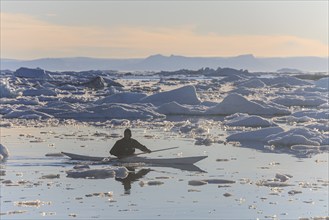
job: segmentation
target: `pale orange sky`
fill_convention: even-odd
[[[234,56],[242,54],[253,54],[259,57],[315,56],[328,56],[328,25],[328,21],[318,20],[306,21],[293,18],[293,22],[287,17],[283,21],[276,17],[273,21],[266,17],[266,13],[253,15],[249,10],[250,18],[246,18],[244,14],[236,14],[232,17],[227,16],[228,21],[219,23],[215,14],[204,20],[204,18],[184,20],[184,16],[191,16],[187,11],[184,15],[184,10],[180,10],[183,21],[162,21],[165,17],[157,16],[140,11],[136,14],[130,14],[122,8],[123,15],[114,17],[104,15],[98,17],[92,13],[106,13],[100,8],[94,7],[89,10],[77,7],[76,11],[85,10],[83,15],[67,14],[59,9],[50,9],[55,6],[49,3],[40,5],[36,1],[34,7],[26,4],[27,10],[17,9],[8,0],[1,4],[1,58],[29,59],[47,57],[69,57],[76,56],[118,58],[144,57],[154,54],[196,56]],[[318,9],[320,14],[317,19],[328,17],[328,9],[314,6],[313,10]],[[178,12],[171,12],[169,7],[167,17],[174,16],[179,20]],[[267,20],[265,24],[256,22],[256,18]],[[249,29],[241,30],[243,26],[249,24]],[[37,10],[37,6],[45,8],[42,12]],[[284,22],[291,23],[288,27],[284,26]],[[202,11],[201,14],[206,15],[207,11]],[[145,16],[145,19],[133,16]],[[111,2],[106,2],[111,9]],[[329,5],[325,0],[323,6]],[[283,16],[289,12],[281,12]],[[215,13],[216,9],[208,12]],[[229,19],[235,18],[234,23]],[[61,1],[57,4],[66,4]],[[158,8],[154,7],[152,13]],[[294,16],[300,16],[299,12]],[[138,22],[133,19],[142,20]],[[110,22],[105,19],[112,19]],[[300,6],[300,10],[305,8]],[[218,13],[222,12],[218,8]],[[209,4],[213,2],[205,2]]]

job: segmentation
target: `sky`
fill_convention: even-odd
[[[1,0],[1,58],[26,59],[65,57],[127,58],[141,58],[156,54],[169,55],[180,55],[194,57],[228,57],[246,54],[252,54],[257,57],[275,57],[312,56],[329,57],[328,40],[329,0],[304,0],[272,1],[268,0],[258,1],[239,0],[227,1],[222,0],[214,1],[189,1],[183,0],[179,1],[169,0],[165,1],[113,0],[59,0],[55,1],[45,0],[34,1],[30,0]]]

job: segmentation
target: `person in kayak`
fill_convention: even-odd
[[[116,142],[110,151],[110,154],[115,156],[119,158],[127,157],[128,156],[132,156],[135,152],[135,150],[136,148],[142,151],[147,153],[151,153],[151,149],[150,151],[148,148],[141,144],[136,140],[130,137],[132,136],[131,131],[130,129],[125,129],[124,133],[124,137]]]

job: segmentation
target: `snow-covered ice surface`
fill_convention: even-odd
[[[22,68],[14,72],[2,71],[0,85],[1,146],[0,153],[1,219],[67,219],[71,218],[116,219],[211,219],[288,219],[328,217],[328,165],[329,137],[328,76],[316,81],[299,79],[291,75],[249,73],[245,71],[214,71],[209,75],[206,70],[196,73],[185,70],[168,73],[121,73],[113,71],[51,72],[39,69]],[[111,147],[127,127],[131,128],[135,138],[153,150],[169,147],[179,147],[173,150],[153,153],[147,157],[155,158],[208,155],[208,157],[189,170],[172,167],[157,167],[144,164],[131,164],[127,167],[72,161],[58,153],[63,151],[96,156],[107,156]]]

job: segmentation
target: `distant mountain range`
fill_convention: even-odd
[[[215,69],[219,67],[223,68],[227,67],[231,68],[247,70],[251,72],[275,72],[278,70],[287,69],[287,70],[291,69],[303,72],[328,72],[328,57],[286,57],[264,58],[259,58],[252,55],[242,55],[234,57],[190,57],[171,55],[172,56],[153,55],[146,58],[122,59],[91,58],[85,57],[59,58],[46,58],[30,60],[1,59],[1,70],[15,70],[21,67],[36,68],[38,67],[44,69],[52,71],[71,71],[94,70],[107,70],[130,71],[173,71],[183,69],[195,70],[207,67]]]

